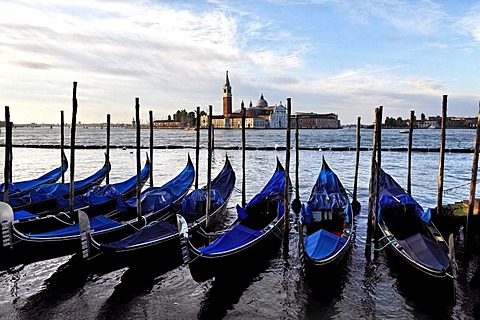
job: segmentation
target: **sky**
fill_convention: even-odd
[[[242,101],[255,104],[262,93],[270,105],[283,104],[291,97],[291,112],[336,113],[342,124],[354,124],[360,116],[363,124],[373,124],[375,107],[383,106],[383,117],[410,119],[411,109],[419,119],[421,112],[428,116],[442,115],[442,97],[447,94],[447,115],[477,117],[480,97],[480,1],[308,0],[239,0],[139,1],[1,0],[0,5],[0,102],[9,107],[11,120],[15,123],[59,123],[62,110],[67,123],[71,122],[73,82],[77,82],[78,111],[76,117],[81,123],[102,123],[110,113],[112,123],[130,123],[135,116],[135,98],[139,99],[142,122],[148,123],[150,110],[154,119],[165,119],[179,110],[195,111],[197,106],[206,111],[211,104],[214,114],[221,114],[223,90],[227,70],[232,88],[233,110],[239,109]]]

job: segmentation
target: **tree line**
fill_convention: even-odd
[[[173,114],[173,118],[171,115],[168,115],[168,121],[182,122],[187,124],[189,126],[195,126],[196,124],[196,112],[192,111],[188,112],[184,109],[182,110],[178,110]],[[207,115],[207,114],[204,110],[200,111],[200,116]]]

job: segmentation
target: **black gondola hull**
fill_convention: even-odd
[[[193,279],[198,282],[202,282],[214,277],[230,277],[242,269],[251,264],[257,264],[261,261],[266,261],[275,257],[281,245],[284,234],[283,220],[279,220],[269,231],[255,241],[244,246],[223,254],[204,256],[189,242],[189,253],[190,259],[189,268]]]

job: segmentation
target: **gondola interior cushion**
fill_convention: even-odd
[[[73,236],[81,234],[80,233],[78,224],[74,224],[74,225],[52,231],[43,233],[31,234],[27,235],[32,238],[41,238],[60,237]],[[92,233],[96,231],[100,231],[123,225],[121,223],[110,219],[106,217],[101,215],[90,219],[90,229]]]
[[[449,259],[447,254],[437,242],[419,233],[418,233],[404,240],[398,240],[398,242],[408,254],[415,260],[430,268],[438,270],[443,271],[447,269],[449,265]]]
[[[38,215],[30,213],[24,210],[14,211],[14,220],[18,220],[29,219],[38,217]]]
[[[415,207],[415,214],[422,220],[426,223],[429,223],[431,219],[431,210],[427,209],[425,212],[423,209],[413,197],[406,193],[402,193],[404,194],[399,194],[394,196],[389,194],[382,194],[379,200],[379,206],[380,210],[378,212],[378,216],[379,220],[382,220],[382,211],[392,207],[399,206],[405,206],[409,205]]]
[[[101,244],[101,246],[105,248],[118,249],[123,249],[131,247],[135,245],[146,243],[172,235],[179,233],[177,229],[174,225],[162,220],[160,220],[155,222],[144,227],[130,236],[127,237],[119,241],[106,244]]]
[[[342,194],[336,192],[331,194],[319,193],[312,195],[308,202],[302,205],[301,216],[303,222],[307,224],[312,223],[313,217],[313,212],[315,211],[328,210],[340,208],[348,208],[349,202]],[[349,217],[348,213],[345,217]]]
[[[313,259],[324,259],[329,257],[339,251],[343,247],[346,242],[346,239],[338,236],[327,231],[323,229],[321,229],[316,232],[312,234],[304,239],[305,249],[306,253]]]
[[[199,214],[205,214],[206,202],[207,198],[207,194],[206,190],[200,189],[196,189],[182,200],[182,215],[187,219],[197,219]],[[210,195],[211,207],[211,212],[215,211],[219,207],[225,202],[220,193],[217,189],[211,189]]]
[[[254,230],[239,224],[234,227],[222,235],[214,242],[208,246],[200,249],[201,254],[210,254],[221,253],[241,246],[248,243],[261,236],[263,232]]]

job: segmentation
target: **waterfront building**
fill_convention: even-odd
[[[337,114],[332,113],[326,114],[319,114],[311,112],[309,113],[301,112],[297,112],[292,115],[294,116],[291,120],[291,127],[295,127],[295,117],[298,116],[299,120],[299,128],[322,129],[336,129],[341,128],[341,124]]]
[[[257,128],[261,129],[268,128],[287,128],[287,108],[281,103],[270,106],[262,93],[254,105],[251,100],[249,105],[245,110],[245,114],[246,118],[245,123],[246,128]],[[241,108],[232,112],[232,89],[229,78],[228,71],[226,71],[226,79],[223,88],[223,115],[212,115],[212,125],[216,128],[241,128]],[[337,115],[332,113],[328,114],[302,113],[302,125],[298,126],[301,128],[340,128],[341,126]],[[200,122],[202,127],[208,127],[208,115],[203,115]]]

